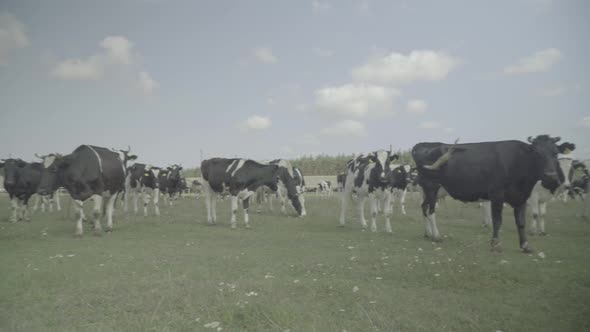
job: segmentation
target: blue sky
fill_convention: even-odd
[[[546,132],[577,144],[576,158],[590,158],[590,68],[587,61],[590,3],[582,0],[444,1],[178,1],[157,0],[97,1],[3,1],[0,5],[0,153],[32,160],[34,153],[70,152],[81,143],[120,148],[130,145],[141,161],[163,166],[179,162],[188,167],[199,164],[201,148],[206,157],[220,156],[265,159],[323,153],[357,153],[381,148],[408,149],[421,141],[467,142],[525,138]]]

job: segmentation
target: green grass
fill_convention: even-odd
[[[218,226],[206,226],[203,200],[185,199],[172,209],[164,207],[162,217],[127,217],[117,208],[114,233],[95,237],[87,224],[83,238],[73,238],[73,213],[34,214],[32,222],[8,223],[9,205],[4,194],[0,199],[0,261],[0,331],[217,331],[203,326],[216,320],[225,331],[498,331],[590,331],[590,224],[581,222],[577,216],[582,207],[580,202],[550,203],[547,221],[548,236],[530,238],[533,248],[546,254],[545,258],[520,253],[511,210],[505,209],[502,237],[504,252],[499,254],[489,251],[490,230],[481,227],[481,212],[476,204],[467,205],[448,200],[439,207],[438,220],[445,242],[437,245],[423,239],[423,225],[416,198],[407,203],[408,216],[402,216],[397,209],[393,221],[394,235],[383,234],[383,219],[378,219],[379,233],[362,232],[351,207],[346,228],[337,227],[339,203],[336,197],[324,199],[309,195],[306,202],[309,216],[304,219],[283,216],[276,212],[251,213],[252,230],[244,229],[240,212],[238,230],[229,229],[229,201],[218,202]]]

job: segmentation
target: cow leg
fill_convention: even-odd
[[[344,190],[342,193],[341,198],[341,207],[339,223],[340,227],[344,227],[345,223],[345,214],[347,206],[347,204],[350,198],[351,194],[351,193]]]
[[[286,203],[287,195],[286,190],[279,189],[277,192],[279,199],[281,203],[281,212],[286,215],[287,214],[286,207]]]
[[[28,205],[29,197],[25,197],[23,200],[22,211],[23,216],[23,220],[28,221],[30,221],[29,213],[28,209]]]
[[[106,213],[107,225],[105,231],[110,233],[113,229],[113,215],[115,203],[119,193],[116,193],[110,196],[108,200],[106,209]]]
[[[146,188],[142,188],[141,191],[142,196],[143,206],[144,217],[147,217],[148,214],[147,209],[149,203],[149,199]]]
[[[204,199],[206,207],[207,213],[207,221],[209,225],[213,224],[212,214],[211,211],[212,199],[215,199],[215,197],[212,197],[212,192],[206,189],[204,194]]]
[[[532,253],[533,250],[528,243],[526,236],[525,226],[526,224],[526,203],[521,205],[514,208],[514,214],[516,226],[518,231],[519,239],[519,244],[524,253]],[[544,204],[546,203],[541,203]]]
[[[92,214],[94,226],[94,234],[96,235],[100,235],[102,234],[102,230],[100,221],[101,211],[103,200],[103,199],[102,195],[94,194],[92,198],[94,202],[94,206]]]
[[[393,212],[392,193],[388,191],[385,192],[384,207],[384,213],[386,222],[385,225],[385,231],[388,233],[392,233],[392,229],[390,221],[390,217],[392,216]]]
[[[77,236],[82,236],[83,234],[83,227],[82,223],[84,218],[83,201],[79,200],[74,200],[75,204],[76,204],[75,208],[77,209],[76,216],[77,218],[74,235]]]
[[[249,206],[249,201],[250,195],[247,195],[245,199],[242,200],[242,206],[244,213],[244,223],[246,228],[248,229],[252,228],[251,227],[249,223],[249,216],[248,212]]]
[[[491,241],[491,251],[501,252],[502,250],[500,244],[499,235],[499,231],[501,227],[502,223],[502,216],[503,202],[499,201],[491,201],[492,216],[493,226],[493,237]]]
[[[135,189],[131,189],[133,190],[134,208],[134,214],[137,215],[138,213],[138,197],[139,199],[138,191]]]
[[[60,195],[59,190],[56,190],[55,194],[54,194],[56,206],[56,210],[58,211],[62,211],[61,210]]]
[[[18,220],[17,212],[18,208],[18,200],[14,195],[11,199],[12,214],[11,221],[12,222],[17,222]]]
[[[486,201],[481,203],[483,215],[483,227],[488,227],[492,224],[492,220],[491,203],[490,201]]]
[[[527,202],[530,207],[532,214],[532,221],[529,227],[529,233],[530,235],[534,235],[538,234],[538,224],[540,216],[540,211],[539,207],[540,205],[537,193],[533,192],[533,193]]]
[[[211,206],[212,220],[213,224],[215,224],[217,219],[216,210],[217,197],[212,197],[211,202]]]
[[[541,202],[539,205],[539,235],[543,236],[547,235],[545,231],[545,224],[546,206],[547,202]]]
[[[35,203],[33,207],[33,212],[36,212],[38,208],[39,203],[41,199],[41,195],[37,194],[36,197]],[[43,210],[42,212],[44,212]]]
[[[233,195],[231,197],[231,221],[230,219],[231,224],[231,228],[234,229],[236,228],[236,222],[237,224],[236,217],[238,205],[238,197]]]
[[[379,211],[380,200],[374,193],[369,195],[369,203],[371,211],[371,224],[370,228],[372,232],[376,232],[377,231],[376,222],[376,217]]]
[[[425,219],[425,237],[431,239],[436,242],[440,242],[441,240],[439,232],[436,223],[435,211],[436,207],[436,200],[437,192],[439,188],[438,186],[429,186],[423,185],[423,202],[421,206],[422,208],[423,215]]]
[[[159,203],[159,196],[160,196],[159,192],[159,188],[157,188],[153,190],[153,200],[155,212],[156,216],[160,216]]]
[[[304,193],[300,193],[298,196],[298,198],[300,202],[302,209],[302,211],[301,216],[304,217],[306,216],[305,201],[303,194]]]
[[[272,211],[274,211],[273,202],[273,195],[274,197],[273,193],[269,193],[271,194],[268,194],[268,199],[271,212]]]
[[[361,224],[363,229],[366,229],[367,227],[367,222],[365,218],[364,212],[366,196],[361,196],[363,197],[359,197],[359,201],[358,206]]]
[[[403,215],[406,215],[405,202],[407,192],[407,188],[405,188],[402,193],[400,201],[401,211]]]

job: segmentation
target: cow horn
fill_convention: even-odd
[[[527,140],[529,143],[533,143],[533,139],[532,136],[529,136],[527,139]]]
[[[455,148],[455,147],[459,140],[459,138],[457,138],[454,144],[449,148],[447,152],[446,152],[440,157],[431,165],[426,165],[422,166],[426,169],[431,170],[437,170],[447,162],[450,158]]]

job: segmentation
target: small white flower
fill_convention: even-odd
[[[555,260],[555,263],[560,264],[563,262],[561,260],[557,260],[556,262]]]
[[[376,304],[378,302],[376,301],[371,301],[368,303],[372,304]]]
[[[376,277],[376,280],[381,280],[384,278],[380,277]]]
[[[200,320],[199,316],[198,318],[195,319],[195,322],[199,322]]]
[[[441,274],[437,273],[433,275],[436,277],[439,277],[440,275]]]
[[[439,247],[435,248],[435,252],[436,251],[442,250],[442,247]]]
[[[348,249],[351,250],[355,248],[356,247],[350,246],[348,246]]]
[[[419,247],[418,250],[419,251],[423,251],[423,249]]]
[[[356,256],[352,256],[350,259],[350,261],[354,261],[356,258]]]
[[[209,322],[211,323],[204,324],[204,327],[209,328],[216,328],[220,326],[220,322],[215,321],[213,322]]]
[[[267,274],[263,277],[266,279],[274,278],[275,277],[269,274]]]
[[[68,254],[67,257],[71,257],[70,258],[75,256],[75,254]]]
[[[354,286],[353,288],[353,292],[355,292],[359,291],[359,287],[358,286]]]
[[[506,260],[502,260],[501,259],[500,264],[505,264],[509,262]]]
[[[538,255],[540,258],[545,259],[546,255],[542,252],[539,252]]]
[[[292,282],[296,283],[299,283],[299,280],[297,279]]]

